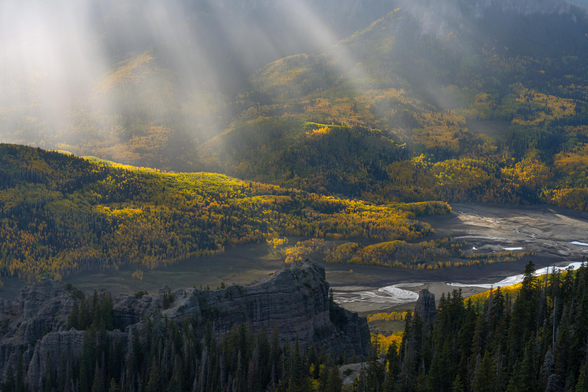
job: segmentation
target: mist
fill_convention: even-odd
[[[272,105],[275,98],[259,91],[250,78],[271,62],[295,54],[321,55],[337,81],[357,90],[390,87],[410,90],[417,97],[441,110],[454,108],[455,104],[440,92],[440,86],[457,83],[456,70],[464,59],[475,62],[480,48],[489,40],[483,29],[492,30],[492,35],[507,34],[509,21],[502,13],[494,20],[486,7],[489,2],[380,0],[251,0],[5,0],[0,5],[0,141],[69,151],[79,155],[94,155],[124,163],[154,166],[162,169],[187,170],[202,169],[197,164],[199,147],[230,128],[239,114],[253,105]],[[341,41],[400,6],[406,17],[391,24],[388,30],[365,34],[385,34],[391,43],[385,53],[379,48],[354,46],[353,39]],[[510,36],[502,45],[512,51],[537,47],[545,37],[537,36],[538,45],[522,45]],[[448,55],[434,57],[427,47],[435,47]],[[302,86],[293,85],[294,96],[305,96]],[[555,14],[569,5],[555,1]],[[370,56],[384,55],[370,65]],[[503,3],[510,7],[509,2],[496,0],[492,8]],[[427,40],[442,43],[426,46]]]
[[[44,148],[67,150],[80,155],[101,154],[106,158],[132,163],[141,157],[143,163],[166,167],[174,164],[149,158],[151,152],[165,150],[195,150],[198,145],[223,131],[235,114],[230,102],[233,97],[250,88],[249,75],[271,61],[298,53],[319,53],[331,50],[342,70],[348,70],[356,63],[344,48],[335,49],[339,40],[370,23],[392,7],[391,3],[383,0],[367,1],[362,5],[352,1],[262,0],[241,1],[235,0],[198,1],[180,0],[74,0],[30,1],[5,0],[0,5],[0,141],[33,145]]]

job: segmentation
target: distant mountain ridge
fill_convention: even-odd
[[[444,15],[445,10],[451,11],[457,9],[470,13],[476,17],[483,17],[485,11],[489,9],[498,10],[504,12],[512,12],[520,15],[541,14],[560,14],[569,12],[570,8],[570,4],[564,0],[475,0],[471,1],[459,0],[419,0],[406,4],[425,4]]]
[[[237,176],[327,192],[383,200],[475,200],[479,202],[510,203],[544,202],[580,209],[587,208],[581,200],[588,186],[581,172],[585,169],[587,84],[588,22],[584,9],[559,2],[473,2],[484,8],[484,17],[479,19],[463,1],[413,1],[411,9],[399,8],[320,55],[295,55],[269,64],[250,77],[258,96],[251,95],[251,109],[243,111],[228,131],[208,141],[200,151],[201,160],[213,169]],[[365,148],[353,139],[365,141]]]
[[[457,27],[462,28],[477,20],[495,17],[500,14],[521,16],[544,15],[559,15],[570,14],[571,4],[564,0],[471,0],[399,0],[399,4],[415,18],[420,21],[424,33],[435,32],[440,35],[446,34]],[[575,15],[570,15],[571,20],[576,21]]]

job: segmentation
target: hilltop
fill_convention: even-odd
[[[94,27],[103,34],[106,56],[88,87],[87,95],[74,99],[78,104],[61,120],[50,104],[24,92],[42,90],[45,82],[25,78],[1,92],[0,110],[4,141],[70,151],[83,156],[95,156],[126,164],[182,172],[218,172],[235,177],[340,197],[355,197],[380,203],[440,200],[519,204],[546,203],[585,211],[587,154],[588,19],[584,8],[558,0],[464,2],[452,0],[399,3],[375,0],[335,2],[329,1],[308,2],[237,1],[220,4],[174,2],[161,17],[173,31],[155,28],[148,16],[158,8],[145,10],[145,16],[131,17],[141,2],[129,1],[119,6],[104,1],[99,15],[108,14]],[[285,36],[298,36],[285,27],[281,31],[268,20],[277,22],[288,15],[295,27],[304,30],[302,41],[322,42],[320,47],[280,45]],[[277,40],[262,48],[283,48],[266,57],[257,55],[235,37],[252,43],[265,42],[257,34]],[[125,25],[137,26],[137,38],[115,41]],[[242,18],[244,30],[234,36],[221,30]],[[253,65],[236,54],[241,51],[272,63]],[[236,77],[239,87],[226,90],[215,84]],[[253,16],[258,12],[269,17],[262,23]],[[259,31],[245,28],[259,22]],[[201,55],[216,47],[215,55]],[[307,8],[288,12],[294,6]],[[191,41],[196,36],[207,42]]]
[[[300,54],[275,61],[260,70],[250,78],[257,94],[243,95],[241,103],[247,107],[222,135],[214,137],[199,149],[203,166],[234,175],[279,184],[298,184],[301,188],[386,201],[415,201],[436,199],[490,203],[548,203],[580,210],[586,209],[585,153],[587,141],[586,119],[588,74],[585,66],[588,52],[588,24],[585,10],[566,4],[566,12],[537,12],[525,14],[488,7],[483,18],[463,11],[457,19],[441,16],[433,25],[408,9],[399,8],[321,54]],[[357,184],[352,191],[344,188],[343,183]]]
[[[129,263],[148,269],[194,256],[215,254],[223,251],[225,247],[276,239],[288,235],[323,238],[341,238],[360,237],[378,240],[410,240],[422,238],[433,232],[432,226],[414,220],[418,214],[445,214],[451,210],[447,204],[438,202],[397,205],[380,205],[319,195],[294,189],[241,180],[214,173],[164,173],[22,146],[0,144],[0,233],[1,275],[31,281],[46,277],[60,277],[83,269],[94,268],[116,270],[120,265]]]

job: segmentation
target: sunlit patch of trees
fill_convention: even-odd
[[[403,312],[380,313],[377,313],[368,315],[367,318],[368,323],[379,320],[386,321],[404,321],[407,316],[412,314],[412,312],[408,311]]]
[[[335,263],[343,263],[363,265],[374,265],[400,268],[423,269],[436,269],[450,267],[459,267],[515,261],[532,255],[532,252],[498,252],[483,254],[469,254],[464,252],[462,248],[464,243],[445,238],[445,239],[426,241],[418,243],[409,243],[402,241],[381,242],[373,245],[363,246],[357,243],[349,242],[336,247],[330,247],[324,251],[324,258],[326,262]]]
[[[391,346],[394,349],[398,350],[402,342],[403,331],[399,331],[394,333],[387,336],[383,334],[377,333],[371,333],[371,339],[372,347],[377,350],[378,354],[383,355],[387,354]]]
[[[498,295],[508,295],[512,298],[516,298],[523,286],[522,282],[517,284],[501,287],[497,287],[487,291],[469,296],[468,301],[475,305],[482,306],[490,297]],[[570,268],[569,270],[552,272],[545,275],[537,276],[535,278],[537,285],[544,285],[548,284],[553,280],[559,280],[565,278],[571,271],[571,275],[576,274]],[[572,277],[567,277],[568,281]]]
[[[402,241],[391,241],[363,247],[358,244],[352,243],[348,243],[340,246],[328,252],[325,257],[325,261],[332,262],[354,264],[377,265],[384,265],[398,267],[412,266],[418,263],[431,264],[437,259],[450,256],[451,254],[449,250],[443,247],[439,247],[434,241],[422,242],[417,244],[413,244]]]
[[[588,211],[588,187],[583,188],[570,188],[547,190],[543,193],[543,198],[552,204],[562,207],[584,211]]]
[[[361,265],[372,265],[398,268],[419,269],[436,269],[452,267],[463,267],[516,261],[533,255],[533,252],[507,252],[475,253],[463,250],[464,242],[448,238],[412,243],[402,240],[384,241],[371,245],[363,245],[353,242],[348,242],[338,245],[333,241],[327,241],[323,239],[312,238],[308,240],[299,242],[285,250],[286,264],[311,258],[321,258],[330,263],[343,263]],[[335,235],[335,239],[341,238]]]
[[[144,274],[142,270],[138,269],[132,273],[132,279],[142,281],[143,279]]]
[[[268,239],[266,240],[269,246],[270,245],[272,248],[277,249],[283,247],[287,245],[289,241],[288,238],[283,238],[275,237],[277,238]]]
[[[204,173],[186,174],[159,173],[95,160],[91,161],[57,153],[11,145],[0,145],[0,236],[1,276],[14,276],[30,281],[46,276],[57,278],[86,268],[117,269],[124,263],[136,264],[149,269],[190,257],[217,254],[228,246],[270,240],[278,244],[284,236],[302,236],[322,238],[360,237],[378,239],[411,239],[420,238],[432,232],[430,225],[413,220],[416,215],[449,212],[449,207],[443,203],[406,205],[377,205],[325,196],[253,182],[245,182],[221,175]]]
[[[310,258],[312,254],[316,253],[323,252],[327,249],[329,245],[322,239],[316,239],[314,238],[309,240],[297,242],[295,246],[286,249],[285,256],[286,254],[285,263],[293,263],[299,261],[303,261],[308,258]]]
[[[525,88],[519,83],[512,86],[513,92],[520,94],[515,98],[518,103],[527,103],[529,106],[522,106],[527,110],[519,109],[518,114],[513,120],[513,123],[518,124],[532,125],[541,123],[552,119],[576,115],[576,105],[573,99],[566,99],[551,95],[545,94]]]

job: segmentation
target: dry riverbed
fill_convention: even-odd
[[[327,272],[327,278],[334,290],[335,300],[347,308],[365,314],[377,312],[406,310],[414,306],[419,291],[425,288],[440,297],[441,293],[461,288],[465,297],[488,289],[484,287],[468,286],[497,283],[510,276],[520,274],[529,260],[533,260],[538,268],[581,261],[583,256],[588,254],[588,214],[545,206],[487,206],[468,204],[452,204],[453,213],[449,215],[421,218],[432,225],[436,232],[432,238],[450,237],[464,239],[468,246],[485,253],[524,250],[535,254],[517,261],[479,266],[433,270],[415,270],[380,267],[322,263]],[[137,266],[126,266],[117,271],[88,271],[64,279],[86,292],[104,288],[114,293],[144,291],[155,292],[166,283],[170,288],[199,286],[215,288],[222,282],[244,284],[257,280],[283,267],[283,255],[270,249],[266,244],[252,244],[229,249],[221,255],[189,260],[166,267],[144,271],[143,281],[130,279]],[[4,279],[5,286],[0,289],[0,298],[13,298],[24,284],[13,279]],[[460,283],[460,287],[449,284]]]
[[[414,294],[425,287],[439,298],[442,293],[458,289],[466,296],[488,290],[487,285],[499,283],[508,277],[522,273],[525,264],[531,259],[539,268],[553,265],[564,266],[570,263],[581,261],[588,253],[588,214],[546,206],[488,206],[468,204],[452,204],[453,213],[447,216],[439,216],[420,219],[431,224],[436,229],[435,238],[451,237],[465,240],[469,246],[480,252],[532,251],[534,255],[512,262],[469,267],[434,270],[403,270],[380,267],[352,266],[353,273],[348,271],[349,266],[329,266],[329,279],[334,287],[336,300],[344,306],[363,314],[404,309],[415,300]]]

